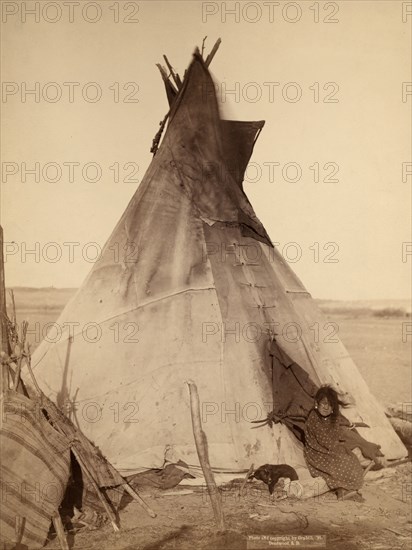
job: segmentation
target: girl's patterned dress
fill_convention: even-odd
[[[357,457],[341,443],[339,443],[341,426],[338,418],[334,423],[331,417],[322,417],[316,410],[312,410],[308,417],[305,426],[305,443],[304,454],[308,467],[309,471],[313,477],[320,476],[324,478],[330,489],[336,489],[341,488],[349,490],[358,490],[362,486],[363,480],[363,469]]]

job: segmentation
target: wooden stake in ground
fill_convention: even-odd
[[[199,459],[203,472],[211,501],[216,523],[219,531],[225,531],[225,525],[222,506],[222,499],[215,482],[209,459],[206,435],[202,428],[198,393],[196,385],[192,380],[185,381],[189,388],[193,432],[197,451]]]
[[[242,496],[243,492],[243,490],[248,480],[252,474],[254,470],[254,464],[252,463],[247,473],[239,490],[238,495],[240,497]]]

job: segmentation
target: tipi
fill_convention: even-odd
[[[68,408],[71,417],[123,475],[162,466],[166,460],[181,459],[192,467],[199,464],[192,434],[188,392],[185,380],[195,380],[200,395],[203,425],[208,438],[210,462],[215,472],[235,473],[247,470],[251,464],[284,463],[305,469],[301,444],[283,424],[251,430],[251,420],[264,418],[272,407],[272,363],[268,348],[274,332],[279,345],[317,384],[330,383],[347,394],[353,405],[344,413],[352,420],[363,421],[371,427],[359,429],[366,438],[380,444],[387,460],[406,457],[406,450],[342,344],[336,337],[329,341],[314,338],[313,324],[325,322],[316,304],[292,270],[272,246],[267,233],[254,212],[242,188],[243,175],[263,122],[222,121],[208,65],[197,50],[182,82],[176,76],[176,87],[164,76],[171,106],[166,132],[144,178],[106,244],[100,258],[57,322],[64,334],[54,342],[43,341],[34,354],[32,364],[41,389],[61,407]]]

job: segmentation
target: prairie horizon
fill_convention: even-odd
[[[315,299],[327,322],[335,325],[337,335],[346,347],[372,392],[382,404],[411,402],[411,373],[410,336],[409,329],[411,314],[411,300],[388,299],[368,300],[332,300]],[[16,308],[16,317],[18,325],[24,320],[29,323],[28,336],[32,352],[48,335],[48,331],[52,330],[65,306],[76,292],[78,288],[30,287],[15,287],[8,290],[13,290]],[[7,291],[7,304],[9,317],[11,314],[11,296]]]
[[[401,299],[397,298],[357,299],[350,300],[330,298],[319,298],[312,296],[322,310],[329,311],[334,308],[355,309],[369,309],[373,311],[385,308],[392,308],[403,309],[406,314],[410,314],[412,309],[412,298],[405,298]],[[18,286],[6,287],[7,292],[12,290],[23,299],[28,297],[32,293],[31,300],[35,301],[47,296],[51,303],[46,304],[47,307],[64,307],[68,300],[75,294],[79,287],[63,287],[45,286],[40,287]],[[29,307],[29,304],[25,303],[25,308]],[[10,299],[8,296],[7,300],[9,303]]]

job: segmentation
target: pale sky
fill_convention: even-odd
[[[412,257],[411,234],[411,39],[412,3],[395,1],[287,2],[204,2],[190,1],[115,2],[38,2],[37,14],[23,13],[36,7],[34,2],[2,2],[2,173],[1,218],[6,240],[15,242],[6,246],[6,286],[33,286],[78,287],[91,268],[97,245],[103,246],[128,203],[151,160],[150,144],[168,108],[161,78],[155,65],[165,54],[182,77],[194,49],[207,34],[206,53],[220,36],[223,42],[210,67],[217,82],[226,118],[267,121],[255,148],[244,187],[256,213],[279,248],[314,297],[337,299],[409,298]],[[93,182],[98,165],[100,180]]]

